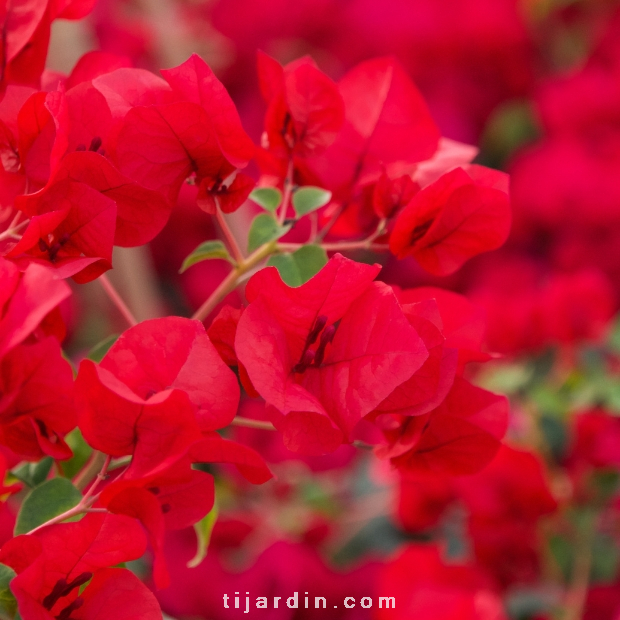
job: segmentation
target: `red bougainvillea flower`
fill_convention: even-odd
[[[465,297],[454,292],[434,287],[417,287],[396,292],[401,304],[417,303],[431,299],[435,300],[441,319],[441,331],[445,339],[445,346],[458,350],[458,356],[459,370],[462,371],[464,364],[470,362],[482,362],[490,360],[490,355],[481,351],[485,336],[486,326],[486,315],[483,307],[473,303]]]
[[[226,304],[220,311],[207,330],[207,334],[223,360],[229,366],[238,366],[237,356],[234,347],[234,342],[238,323],[243,311],[241,308],[234,308]]]
[[[555,511],[557,503],[550,490],[547,473],[539,455],[503,445],[490,463],[480,472],[471,476],[454,477],[448,474],[401,472],[398,515],[405,528],[411,531],[418,532],[436,524],[449,506],[458,501],[467,508],[467,528],[473,542],[476,559],[505,586],[514,583],[527,583],[538,579],[540,565],[538,528],[540,518]]]
[[[153,576],[157,588],[166,588],[170,580],[163,554],[164,535],[166,530],[182,529],[197,522],[212,509],[214,501],[214,483],[211,475],[191,468],[192,463],[232,463],[250,483],[261,484],[273,477],[260,455],[251,448],[223,439],[215,432],[196,439],[184,456],[163,466],[155,465],[149,472],[139,468],[140,463],[133,464],[120,477],[105,488],[98,503],[114,513],[124,514],[139,519],[147,531],[154,554]]]
[[[413,181],[409,175],[403,175],[395,179],[390,179],[384,172],[374,187],[373,196],[373,207],[375,212],[378,217],[388,219],[394,216],[398,210],[408,204],[419,189],[419,185]]]
[[[365,184],[378,179],[384,168],[390,178],[414,171],[417,163],[429,159],[437,150],[440,134],[421,95],[400,64],[392,57],[369,60],[361,63],[339,80],[338,87],[344,101],[345,111],[345,123],[336,140],[326,152],[311,160],[310,165],[325,187],[331,190],[338,196],[350,196],[353,186]]]
[[[126,568],[109,568],[122,562],[139,558],[146,550],[146,539],[140,525],[133,519],[119,515],[89,514],[78,522],[52,525],[32,534],[19,536],[6,543],[0,551],[0,562],[9,566],[18,574],[9,584],[17,600],[19,612],[23,620],[94,620],[104,617],[112,617],[124,620],[161,619],[161,611],[153,594]]]
[[[432,287],[422,287],[403,291],[396,288],[395,292],[410,323],[420,335],[429,353],[427,360],[413,376],[398,387],[367,418],[385,430],[400,428],[408,422],[401,416],[418,416],[429,413],[442,403],[452,388],[456,375],[462,375],[466,363],[474,361],[486,361],[490,356],[480,351],[484,329],[484,312],[461,295]],[[399,448],[392,446],[391,456],[395,456],[398,450],[406,448],[404,443]]]
[[[73,453],[62,438],[77,425],[72,396],[73,386],[73,375],[69,363],[62,358],[60,346],[55,338],[51,336],[37,343],[17,346],[6,354],[0,362],[0,442],[25,459],[36,461],[48,454],[59,460],[70,458]]]
[[[486,465],[496,454],[500,446],[500,441],[506,432],[508,420],[508,402],[506,398],[480,388],[457,376],[445,400],[435,409],[424,415],[412,416],[394,416],[390,419],[381,420],[387,445],[377,448],[377,454],[383,458],[390,458],[394,466],[404,471],[455,474],[474,473]]]
[[[234,346],[238,323],[243,311],[242,307],[237,309],[230,306],[224,306],[218,314],[213,320],[207,331],[210,338],[225,363],[229,366],[237,369],[240,381],[247,394],[252,398],[256,398],[260,396],[253,386],[245,368],[239,361]]]
[[[255,185],[254,179],[245,174],[240,172],[236,172],[233,179],[219,180],[203,179],[199,187],[197,198],[197,203],[199,207],[209,214],[215,214],[218,205],[224,213],[229,213],[233,212],[246,201]]]
[[[114,234],[114,245],[129,247],[141,245],[151,240],[165,226],[173,207],[160,193],[146,188],[122,175],[110,162],[99,153],[91,151],[77,151],[66,155],[62,160],[52,180],[55,183],[69,180],[82,183],[101,193],[105,197],[116,203],[116,218]]]
[[[160,588],[167,587],[170,579],[162,552],[162,548],[166,529],[180,529],[196,523],[210,511],[214,502],[214,485],[212,476],[206,473],[191,469],[191,463],[187,460],[182,463],[177,463],[158,473],[144,476],[136,480],[120,479],[113,482],[104,489],[98,505],[103,506],[113,513],[126,515],[138,519],[146,529],[154,553],[153,576],[156,585]]]
[[[421,163],[431,158],[438,150],[440,134],[419,91],[396,60],[388,57],[361,62],[338,82],[338,89],[344,102],[345,121],[334,142],[326,150],[295,161],[296,168],[302,182],[319,185],[331,191],[334,199],[323,214],[326,223],[333,220],[331,234],[341,237],[352,237],[370,233],[376,228],[379,218],[393,215],[396,210],[408,202],[419,187],[416,179],[410,179]],[[382,176],[386,178],[375,186]]]
[[[4,483],[9,467],[7,460],[4,454],[0,453],[0,480],[3,482],[0,482],[0,494],[4,496],[11,495],[18,492],[22,489],[22,483],[16,483],[7,485]],[[6,502],[3,507],[6,506]],[[12,531],[12,525],[11,528]]]
[[[72,293],[66,283],[56,278],[53,272],[41,265],[31,265],[21,274],[16,266],[7,260],[0,258],[0,357],[16,345],[22,342],[36,330],[44,319],[65,299]]]
[[[507,175],[493,170],[471,165],[466,170],[458,168],[444,175],[418,193],[399,214],[390,237],[390,250],[400,258],[412,255],[424,269],[435,275],[447,275],[454,272],[468,259],[480,253],[498,248],[504,243],[509,233],[511,216],[508,196]]]
[[[468,529],[473,541],[475,554],[479,563],[487,568],[502,584],[534,582],[538,577],[540,566],[538,524],[541,517],[554,512],[558,505],[549,488],[548,477],[541,458],[536,454],[504,445],[487,467],[474,476],[455,479],[456,489],[468,512]]]
[[[156,444],[151,445],[143,467],[150,470],[148,463],[161,462],[166,454],[182,454],[201,432],[214,430],[228,425],[235,415],[239,398],[239,387],[235,375],[222,361],[200,322],[178,317],[169,317],[143,322],[125,332],[110,349],[98,366],[89,360],[82,361],[76,382],[76,400],[80,413],[80,428],[91,445],[107,454],[119,456],[133,453],[135,445],[148,445],[139,439],[143,434]]]
[[[405,530],[413,532],[420,532],[436,525],[448,507],[457,498],[453,476],[428,472],[416,472],[400,471],[397,515],[400,523]]]
[[[0,103],[0,117],[3,137],[0,141],[0,150],[7,180],[11,186],[28,181],[29,192],[53,185],[64,180],[83,183],[115,202],[117,207],[117,219],[114,240],[117,245],[130,246],[143,244],[151,239],[164,227],[173,205],[160,193],[146,188],[122,175],[105,156],[113,149],[119,125],[130,106],[173,98],[170,87],[162,80],[153,76],[151,80],[144,77],[147,72],[129,69],[97,77],[97,67],[104,69],[96,63],[89,68],[67,78],[67,85],[74,85],[69,90],[35,93],[30,96],[31,89],[12,87],[7,92],[8,102]],[[29,216],[40,215],[37,210],[39,195],[23,199],[17,206]],[[84,198],[84,205],[78,202],[74,205],[88,215],[90,198]],[[122,89],[118,83],[118,73],[128,81]],[[94,80],[80,81],[88,76],[89,70]]]
[[[396,603],[393,609],[384,607],[376,611],[376,617],[382,620],[407,620],[411,618],[430,618],[441,620],[506,620],[501,599],[494,590],[490,579],[479,569],[474,566],[460,563],[450,563],[442,559],[439,548],[435,546],[410,545],[401,550],[398,556],[384,568],[379,578],[378,596],[394,596]]]
[[[390,288],[382,284],[372,282],[379,270],[378,266],[363,265],[335,255],[317,275],[299,288],[291,288],[284,284],[274,268],[261,270],[248,283],[246,294],[250,303],[240,318],[235,339],[235,350],[256,390],[268,403],[274,424],[282,431],[286,446],[296,452],[321,454],[335,450],[341,443],[351,441],[352,432],[357,423],[419,369],[429,355],[420,337],[408,321]]]
[[[96,0],[31,0],[27,2],[16,3],[5,2],[0,9],[0,29],[3,33],[0,54],[0,99],[7,84],[22,84],[38,88],[45,65],[52,21],[57,18],[68,19],[81,19],[92,10]]]
[[[620,468],[620,420],[614,415],[600,408],[591,410],[578,412],[574,417],[570,450],[567,461],[567,465],[578,472],[586,468]]]
[[[418,303],[401,306],[402,310],[410,324],[418,333],[428,351],[428,356],[423,365],[407,380],[399,386],[383,401],[377,407],[369,418],[380,426],[384,424],[392,425],[394,416],[403,415],[409,416],[426,414],[437,407],[446,397],[453,384],[457,368],[458,350],[445,346],[445,339],[441,332],[442,323],[436,303],[432,298]]]
[[[600,271],[593,269],[583,269],[573,273],[543,273],[537,265],[520,260],[516,261],[501,261],[488,270],[485,277],[478,279],[478,285],[472,295],[476,302],[486,310],[489,347],[502,353],[519,353],[538,350],[550,344],[574,346],[580,342],[600,340],[606,332],[615,311],[616,303],[612,282]]]
[[[205,182],[204,188],[217,194],[223,183],[236,169],[244,167],[253,156],[255,147],[243,129],[235,106],[224,87],[203,60],[194,54],[183,65],[161,72],[172,91],[173,102],[155,105],[137,105],[128,111],[118,132],[114,156],[121,172],[148,188],[160,191],[173,203],[177,197],[181,184],[194,172],[198,184]]]
[[[269,541],[267,546],[250,566],[240,571],[232,571],[227,567],[226,552],[233,546],[238,546],[251,528],[244,522],[221,515],[214,528],[207,557],[198,567],[186,568],[195,551],[192,532],[176,532],[167,546],[167,554],[171,561],[172,585],[167,589],[156,593],[165,612],[180,617],[212,618],[221,620],[236,613],[231,609],[223,609],[221,592],[269,592],[269,620],[284,620],[291,617],[291,609],[286,606],[286,598],[296,590],[299,594],[299,608],[294,612],[300,619],[317,618],[323,613],[339,620],[356,617],[349,612],[343,613],[342,601],[349,595],[358,601],[363,597],[372,597],[373,601],[378,594],[376,577],[382,565],[377,560],[367,560],[346,571],[326,563],[321,554],[307,544],[281,540]],[[324,596],[327,601],[327,609],[313,610],[314,596]],[[277,609],[271,607],[271,595],[283,597]],[[310,609],[304,609],[303,591],[308,591]],[[332,602],[339,605],[339,609],[327,614]],[[250,598],[250,616],[256,599]],[[234,599],[229,599],[230,608],[234,608]]]
[[[43,263],[53,267],[59,277],[65,278],[71,276],[79,283],[91,281],[112,267],[111,263],[117,210],[115,202],[87,185],[67,179],[48,186],[36,194],[17,198],[17,207],[32,216],[21,238],[5,255],[20,264]]]
[[[168,585],[168,574],[161,553],[165,528],[184,528],[203,518],[213,505],[213,480],[211,475],[191,469],[192,462],[231,462],[252,483],[262,483],[273,477],[262,459],[253,449],[222,439],[214,430],[228,425],[235,415],[239,398],[239,386],[234,373],[224,364],[200,322],[176,317],[143,322],[126,331],[112,347],[98,366],[87,359],[81,363],[75,386],[75,399],[79,415],[79,424],[84,436],[93,447],[113,456],[133,455],[130,467],[104,490],[100,503],[111,511],[138,518],[147,530],[155,553],[154,578],[159,588]]]
[[[50,93],[38,92],[29,97],[19,111],[17,118],[19,157],[22,170],[35,190],[44,186],[69,146],[69,112],[67,104],[67,97],[63,91],[55,91]]]
[[[65,82],[65,87],[69,89],[83,82],[91,82],[98,77],[112,72],[118,69],[131,67],[131,60],[127,57],[97,50],[93,50],[82,55],[77,62]]]
[[[283,68],[276,60],[259,51],[258,56],[258,72],[261,91],[268,106],[266,114],[264,141],[267,149],[286,159],[291,155],[303,157],[324,151],[335,139],[344,122],[344,104],[336,84],[326,75],[319,70],[311,58],[305,57],[290,63]]]

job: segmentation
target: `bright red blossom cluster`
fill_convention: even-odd
[[[153,579],[158,589],[168,586],[169,576],[163,552],[165,532],[200,523],[214,508],[214,480],[203,464],[231,463],[247,481],[258,485],[273,478],[260,453],[227,438],[225,429],[239,420],[240,399],[263,399],[265,425],[275,427],[289,450],[304,455],[325,455],[345,444],[365,445],[406,475],[474,473],[494,458],[507,427],[507,399],[472,384],[465,375],[468,363],[484,361],[480,312],[462,296],[433,288],[398,290],[376,280],[381,266],[350,261],[337,251],[372,249],[415,258],[431,274],[447,276],[476,254],[499,247],[508,235],[510,216],[506,175],[471,163],[472,149],[442,138],[419,92],[395,59],[381,58],[360,63],[336,84],[307,57],[283,66],[265,54],[258,55],[260,89],[267,104],[264,133],[260,148],[246,134],[232,99],[206,63],[196,55],[159,77],[109,54],[92,52],[82,57],[68,77],[44,72],[45,40],[54,17],[80,17],[91,4],[39,1],[24,15],[8,3],[3,16],[2,98],[0,102],[1,219],[6,225],[0,241],[0,441],[9,464],[54,462],[55,478],[45,471],[23,503],[12,539],[0,548],[0,562],[15,574],[9,584],[22,620],[161,617],[154,595],[128,570],[115,565],[141,557],[149,544],[153,554]],[[132,324],[100,359],[82,359],[75,377],[60,348],[65,329],[58,305],[71,294],[65,278],[84,284],[112,268],[112,246],[141,246],[154,238],[165,226],[185,182],[197,185],[197,207],[216,217],[226,237],[214,256],[231,262],[231,272],[192,319],[172,316]],[[249,226],[249,253],[242,252],[223,215],[238,210],[250,197],[266,209]],[[202,322],[247,273],[262,266],[267,258],[271,266],[257,271],[247,282],[244,307],[224,306],[206,329]],[[89,450],[90,460],[71,477],[64,472],[74,455],[66,438],[78,429]],[[44,492],[56,498],[43,516],[34,506]],[[254,159],[262,172],[258,184],[242,170]],[[189,264],[213,257],[199,247]],[[36,76],[21,69],[35,55]],[[307,243],[296,243],[307,228]]]

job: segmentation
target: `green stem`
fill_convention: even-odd
[[[275,240],[263,245],[245,259],[240,262],[226,277],[209,297],[192,316],[192,319],[203,321],[212,312],[219,302],[235,289],[238,284],[241,277],[259,264],[266,258],[277,251],[277,244]]]
[[[278,220],[279,225],[282,226],[286,217],[292,195],[293,185],[294,165],[292,156],[291,156],[288,163],[287,172],[284,182],[284,189],[282,203],[280,209]]]

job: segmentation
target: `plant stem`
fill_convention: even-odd
[[[256,420],[239,416],[236,416],[231,423],[231,425],[236,426],[252,428],[266,430],[274,431],[276,430],[275,426],[271,423],[266,421]]]
[[[83,470],[74,478],[73,483],[80,491],[83,491],[88,485],[97,475],[106,464],[107,458],[105,454],[99,451],[94,451],[89,462]]]
[[[134,326],[138,323],[126,304],[112,284],[105,273],[100,275],[98,279],[110,299],[128,322],[130,326]]]
[[[278,219],[278,222],[280,226],[284,223],[289,206],[292,194],[293,186],[294,165],[292,155],[289,159],[286,176],[284,180],[284,188],[283,197]]]
[[[384,252],[389,250],[389,246],[386,244],[375,244],[366,240],[363,240],[355,242],[343,242],[325,243],[319,244],[321,248],[328,252],[340,252],[360,250],[370,250],[380,252]],[[278,243],[278,250],[288,252],[292,252],[299,249],[306,244],[294,243]]]
[[[74,507],[38,526],[26,534],[30,535],[46,527],[63,521],[72,517],[83,513],[87,511],[87,507],[83,507],[81,503]]]
[[[223,213],[220,208],[219,203],[216,196],[216,218],[234,258],[237,263],[243,262],[244,256],[238,244],[236,239],[225,218]]]
[[[132,456],[124,456],[126,457],[121,457],[113,461],[108,468],[108,471],[110,471],[123,467],[130,465],[132,461]]]
[[[570,586],[565,596],[564,607],[565,613],[562,620],[578,620],[582,619],[588,592],[590,573],[593,559],[592,546],[597,526],[598,520],[595,514],[588,517],[586,525],[577,532],[574,544],[574,561]]]
[[[277,250],[277,244],[275,240],[263,245],[248,257],[240,262],[226,277],[209,297],[192,316],[192,319],[203,321],[226,295],[235,289],[240,278],[246,273],[258,265],[263,260]]]
[[[7,229],[4,232],[0,233],[0,242],[8,238],[15,237],[17,236],[16,233],[29,223],[29,219],[22,222],[20,224],[14,225],[14,223],[20,214],[18,213]]]
[[[106,476],[108,467],[111,461],[111,456],[103,454],[101,451],[94,452],[90,462],[74,482],[75,486],[82,491],[96,475],[96,479],[77,505],[61,514],[56,516],[33,529],[27,534],[32,534],[47,526],[59,523],[79,514],[93,512],[107,512],[106,508],[90,508],[96,499],[93,495],[100,482],[104,480]]]
[[[348,241],[329,243],[319,243],[320,247],[329,252],[361,250],[362,249],[366,250],[385,251],[389,250],[388,244],[377,244],[373,242],[384,232],[385,228],[386,220],[382,219],[378,224],[376,230],[365,239],[359,241],[349,242]],[[277,250],[286,251],[294,251],[300,248],[304,244],[288,243],[280,243]]]
[[[323,239],[328,233],[342,213],[344,211],[345,205],[339,205],[326,225],[319,231],[314,235],[313,242],[319,245]]]
[[[98,486],[107,476],[107,471],[111,461],[112,456],[108,455],[104,455],[105,459],[100,471],[97,473],[96,478],[93,483],[89,488],[81,501],[82,504],[85,504],[90,497],[91,497]]]

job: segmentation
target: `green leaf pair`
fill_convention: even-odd
[[[331,192],[322,188],[314,186],[303,186],[294,191],[292,197],[292,202],[297,218],[299,218],[324,206],[331,200]],[[271,187],[263,187],[255,189],[250,195],[250,199],[267,211],[273,213],[281,205],[283,197],[282,193],[279,189]]]
[[[296,287],[300,286],[312,278],[327,262],[327,255],[324,249],[316,245],[305,245],[294,252],[289,254],[280,254],[272,256],[267,263],[268,266],[275,266],[278,270],[283,281],[288,285],[292,287]]]

